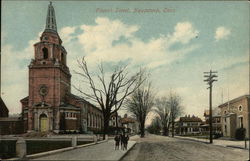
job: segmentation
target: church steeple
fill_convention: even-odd
[[[50,4],[48,6],[47,16],[46,20],[46,24],[45,29],[40,38],[40,39],[42,42],[46,42],[54,44],[61,45],[62,41],[59,36],[57,32],[57,29],[56,20],[54,7],[52,6],[52,2],[50,2]]]
[[[47,14],[46,23],[45,31],[48,31],[57,32],[56,18],[55,15],[54,7],[52,6],[52,2],[50,2],[50,4],[48,6],[48,10]]]

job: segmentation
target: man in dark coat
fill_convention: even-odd
[[[120,134],[120,138],[121,146],[121,150],[124,150],[124,134]]]
[[[116,135],[114,139],[115,141],[115,150],[119,150],[119,145],[120,139],[119,135]]]
[[[125,137],[124,135],[124,147],[127,151],[127,147],[129,138],[128,133]]]

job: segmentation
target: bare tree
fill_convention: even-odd
[[[111,75],[109,80],[107,81],[102,63],[98,67],[100,73],[96,76],[98,80],[94,81],[94,77],[89,71],[86,60],[85,61],[84,57],[80,60],[78,60],[78,64],[81,71],[75,73],[81,76],[84,80],[84,82],[88,84],[92,92],[87,93],[86,90],[83,90],[79,87],[75,89],[82,94],[84,98],[89,99],[97,103],[101,108],[104,120],[103,127],[103,133],[104,131],[103,139],[108,132],[110,116],[118,111],[122,105],[126,97],[130,95],[136,90],[138,89],[144,80],[142,77],[142,70],[129,77],[127,70],[127,66],[120,66],[115,69]]]
[[[147,130],[149,133],[156,134],[160,134],[161,124],[159,119],[158,118],[154,118],[151,123],[147,128]]]
[[[158,114],[158,119],[160,123],[161,128],[163,132],[164,137],[165,136],[168,136],[169,132],[170,122],[170,111],[171,111],[170,109],[169,102],[167,97],[159,97],[161,98],[157,98],[155,102],[155,109],[154,107],[153,111]]]
[[[152,108],[154,100],[154,96],[152,92],[151,85],[151,83],[149,83],[145,86],[142,86],[137,89],[131,96],[131,97],[127,99],[126,106],[127,110],[134,115],[139,123],[140,135],[142,137],[146,136],[145,135],[145,125],[146,117],[151,108]]]
[[[172,137],[174,137],[174,129],[175,121],[177,118],[177,117],[181,115],[183,108],[181,105],[181,97],[175,93],[170,92],[168,99],[168,105],[170,108],[170,121],[172,125]]]

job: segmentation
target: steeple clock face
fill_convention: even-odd
[[[41,85],[39,90],[39,94],[42,96],[46,96],[48,93],[48,87],[45,85]]]

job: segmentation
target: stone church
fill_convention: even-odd
[[[71,76],[70,71],[67,65],[67,56],[68,54],[66,50],[62,45],[62,41],[57,31],[55,12],[51,2],[49,2],[45,29],[40,38],[40,41],[34,44],[34,59],[32,59],[30,65],[28,66],[29,70],[29,95],[21,100],[22,108],[22,112],[24,123],[24,129],[26,132],[35,131],[41,132],[52,131],[57,133],[61,131],[100,131],[103,126],[103,117],[100,109],[96,107],[92,104],[81,98],[76,96],[71,93]]]

